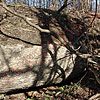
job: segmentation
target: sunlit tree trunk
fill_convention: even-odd
[[[57,4],[58,0],[55,0],[54,6],[55,4],[55,10],[57,10]]]
[[[41,7],[42,3],[41,5],[41,0],[39,0],[39,8],[41,8]]]

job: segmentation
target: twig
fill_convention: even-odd
[[[67,4],[67,1],[69,0],[66,0],[64,4],[57,12],[60,13],[64,8],[73,3],[73,1],[72,1]]]
[[[94,17],[89,26],[90,27],[91,27],[94,21],[97,16],[97,3],[98,5],[97,1],[99,0],[96,0],[96,4],[95,13]]]

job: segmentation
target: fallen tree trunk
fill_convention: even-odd
[[[49,13],[46,12],[38,9],[30,9],[32,10],[30,15],[32,14],[34,15],[30,17],[36,19],[31,22],[39,25],[45,29],[50,29],[51,34],[44,33],[37,30],[31,26],[29,26],[21,19],[15,16],[11,15],[5,20],[4,24],[1,25],[0,32],[0,59],[0,93],[4,93],[16,90],[32,88],[40,86],[50,85],[60,83],[66,80],[71,75],[70,80],[71,79],[75,77],[81,73],[85,67],[85,66],[81,64],[80,58],[73,54],[65,47],[60,45],[58,38],[59,37],[62,42],[62,43],[67,44],[65,43],[69,42],[65,35],[64,34],[63,29],[60,25],[56,18],[52,16],[50,20],[50,18],[51,14],[48,18]],[[29,11],[29,8],[24,8],[26,9],[26,13],[28,9]],[[55,12],[54,15],[55,17]]]
[[[0,51],[0,93],[2,93],[17,89],[23,89],[31,87],[35,87],[43,85],[47,85],[55,83],[56,84],[61,82],[67,78],[71,73],[73,69],[75,62],[76,55],[73,54],[73,55],[68,54],[68,50],[64,47],[62,47],[62,46],[58,48],[55,47],[51,44],[48,45],[48,48],[46,45],[44,48],[41,46],[34,46],[29,48],[25,48],[24,45],[19,44],[11,46],[9,45],[4,46],[2,45],[1,44]]]

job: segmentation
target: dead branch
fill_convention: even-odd
[[[37,25],[36,25],[31,22],[30,23],[30,18],[26,17],[25,16],[18,13],[14,11],[13,11],[7,7],[5,3],[0,3],[0,7],[1,6],[6,10],[12,14],[14,14],[14,15],[19,17],[23,19],[23,20],[31,26],[36,28],[37,29],[41,32],[50,33],[50,31],[46,29],[43,29]]]
[[[94,95],[89,98],[88,100],[99,100],[100,98],[100,93],[98,93]]]
[[[74,49],[71,43],[67,43],[67,45],[63,45],[65,44],[59,39],[60,42],[62,46],[65,46],[72,54],[76,54],[78,56],[83,59],[87,59],[87,62],[93,64],[91,65],[95,65],[99,67],[100,67],[100,63],[99,65],[98,62],[94,61],[93,58],[94,57],[95,58],[96,57],[100,57],[99,55],[94,55],[94,56],[90,54],[83,54]],[[100,84],[99,72],[98,74],[97,71],[96,72],[92,66],[91,68],[90,68],[94,75],[98,83]]]

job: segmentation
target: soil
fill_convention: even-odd
[[[28,98],[31,98],[33,100],[89,100],[90,96],[91,98],[92,96],[97,94],[100,93],[100,86],[96,81],[94,75],[90,72],[87,71],[83,76],[77,79],[76,79],[69,84],[68,85],[66,81],[64,84],[54,85],[56,86],[50,86],[43,88],[44,87],[40,88],[36,88],[32,91],[29,91],[25,93],[20,93],[7,95],[5,96],[5,100],[28,100]],[[99,100],[100,98],[96,99],[95,98],[92,100]]]
[[[34,100],[87,100],[92,96],[98,93],[100,93],[100,86],[97,82],[93,74],[93,73],[88,70],[86,70],[86,72],[81,76],[75,79],[70,81],[69,84],[67,84],[68,82],[63,83],[58,85],[45,87],[46,88],[37,88],[32,91],[29,91],[24,93],[10,94],[6,94],[5,96],[5,100],[31,100],[27,98],[31,98]],[[2,25],[1,23],[0,27],[6,35],[2,34],[0,34],[0,45],[13,45],[18,43],[23,44],[28,47],[33,45],[34,44],[40,44],[41,46],[41,35],[39,31],[33,27],[29,25],[22,19],[9,13],[8,12],[8,17],[4,19]],[[43,11],[39,12],[38,11],[36,8],[31,8],[31,9],[26,6],[20,7],[21,6],[17,6],[15,7],[11,7],[9,8],[13,9],[19,13],[23,13],[24,15],[33,19],[32,22],[41,26],[44,22],[45,21],[47,21],[45,17],[45,20],[44,19],[44,17],[40,17],[43,16],[44,16],[42,12]],[[55,18],[53,18],[50,23],[52,27],[50,28],[55,31],[53,32],[59,32],[57,31],[63,32],[58,23],[57,24]],[[35,9],[33,13],[32,9]],[[56,25],[52,25],[55,23],[56,23]],[[39,15],[38,16],[38,17],[35,16]],[[45,26],[46,27],[48,28],[49,27]],[[98,35],[97,32],[96,35]],[[40,19],[40,23],[39,21]],[[99,47],[98,49],[100,49]],[[99,100],[100,98],[99,99],[96,100]],[[38,34],[35,34],[36,33]],[[17,38],[14,38],[15,37]]]

